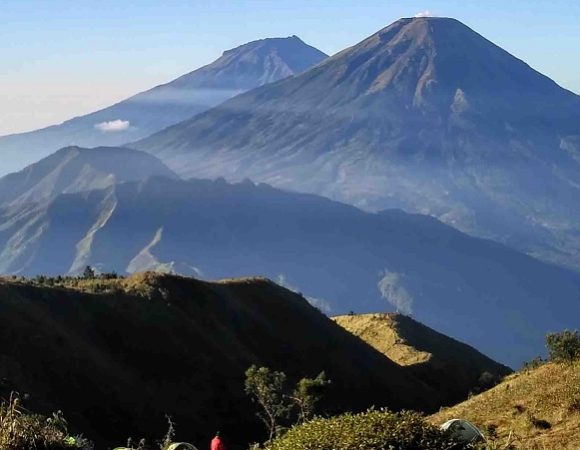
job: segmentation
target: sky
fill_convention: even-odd
[[[421,13],[456,18],[568,89],[580,94],[580,0],[436,0],[426,1],[404,0],[205,0],[98,0],[0,0],[0,135],[30,130],[49,125],[108,106],[129,96],[175,78],[213,61],[225,50],[259,38],[297,35],[306,42],[329,54],[333,54],[358,42],[401,17],[409,17]]]

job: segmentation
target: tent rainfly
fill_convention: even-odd
[[[167,447],[166,446],[165,450],[198,450],[196,447],[191,444],[187,443],[172,443]],[[135,450],[130,448],[124,447],[118,447],[113,450]]]
[[[482,432],[474,425],[470,422],[466,420],[460,419],[453,419],[444,423],[440,428],[443,430],[450,431],[453,436],[459,440],[466,443],[471,443],[482,442],[486,440]]]

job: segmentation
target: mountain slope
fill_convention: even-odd
[[[181,180],[150,178],[143,181],[118,184],[102,190],[62,195],[45,202],[0,207],[0,273],[56,275],[81,272],[86,265],[120,273],[148,270],[171,271],[213,278],[232,276],[263,275],[303,292],[323,311],[334,313],[399,310],[450,336],[472,345],[501,362],[516,366],[542,352],[544,333],[577,326],[575,320],[580,310],[580,275],[546,264],[493,242],[469,237],[429,217],[394,211],[370,213],[317,196],[279,191],[266,185],[247,183],[231,185],[223,181]]]
[[[578,448],[578,440],[580,436],[580,368],[579,364],[567,365],[550,363],[535,369],[520,372],[509,377],[496,387],[451,408],[446,408],[429,418],[432,422],[439,425],[452,418],[463,418],[471,421],[481,428],[496,428],[500,444],[497,448],[503,448],[508,441],[518,450],[533,450],[550,449],[573,450]]]
[[[221,57],[212,63],[167,83],[136,95],[105,109],[83,116],[74,118],[61,124],[32,132],[0,137],[0,150],[4,163],[0,169],[0,175],[19,169],[63,147],[73,145],[90,147],[99,146],[115,146],[147,136],[168,126],[189,118],[234,96],[259,86],[302,72],[324,59],[327,55],[306,44],[295,36],[287,38],[276,38],[254,41],[223,53]]]
[[[580,97],[566,90],[456,20],[443,18],[417,18],[400,20],[301,75],[257,89],[130,146],[150,152],[185,176],[223,176],[234,181],[248,178],[286,188],[320,194],[372,210],[391,208],[430,214],[462,230],[501,241],[549,260],[580,268],[580,211],[575,207],[580,185]]]
[[[165,413],[176,422],[179,438],[204,445],[219,428],[239,447],[262,437],[262,428],[254,414],[255,407],[244,394],[244,372],[252,364],[263,365],[286,372],[291,381],[325,371],[332,382],[326,401],[329,411],[366,408],[374,404],[433,410],[437,405],[439,394],[432,391],[401,368],[333,323],[299,296],[265,279],[239,279],[212,283],[165,275],[141,274],[127,279],[109,280],[48,280],[52,286],[24,281],[0,280],[0,338],[4,344],[0,348],[0,378],[7,389],[30,394],[31,407],[41,413],[61,409],[70,422],[97,442],[99,448],[124,444],[129,436],[159,438],[166,430]]]
[[[67,147],[19,172],[0,178],[0,204],[33,202],[52,197],[64,193],[72,193],[104,188],[118,183],[143,179],[152,176],[161,176],[171,178],[178,177],[157,159],[143,152],[121,148],[110,148],[106,147],[91,149],[76,147]]]
[[[469,393],[491,387],[491,383],[510,373],[510,369],[496,362],[469,346],[437,332],[407,316],[399,314],[364,314],[360,315],[346,315],[333,317],[334,321],[346,330],[359,337],[393,361],[410,369],[414,374],[436,390],[447,392],[452,403],[456,403],[467,398]]]

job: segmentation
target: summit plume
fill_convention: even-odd
[[[575,236],[580,229],[580,212],[574,206],[580,192],[580,98],[456,20],[447,18],[424,17],[400,20],[302,74],[250,92],[135,144],[136,148],[152,153],[186,176],[223,176],[232,181],[248,178],[281,187],[320,194],[371,210],[398,208],[431,215],[466,232],[498,240],[545,259],[580,269],[580,243]]]

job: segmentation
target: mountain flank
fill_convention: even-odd
[[[445,408],[429,418],[435,424],[441,424],[452,418],[465,418],[483,429],[496,431],[503,449],[509,440],[516,449],[529,450],[552,449],[573,450],[578,448],[578,438],[580,434],[580,367],[577,362],[573,364],[564,364],[550,363],[535,369],[524,370],[508,377],[500,384],[492,389],[469,399],[451,408]]]
[[[468,394],[489,388],[503,377],[511,373],[511,369],[494,361],[481,353],[474,348],[442,334],[405,315],[392,313],[382,314],[339,315],[332,318],[335,322],[379,351],[393,361],[410,369],[414,374],[436,390],[442,390],[450,393],[451,404],[467,399]]]
[[[323,195],[373,211],[395,208],[431,215],[467,233],[497,240],[541,258],[578,269],[580,265],[580,213],[576,207],[580,184],[580,97],[563,88],[455,19],[429,17],[399,20],[300,75],[248,92],[204,113],[130,145],[160,157],[170,167],[187,177],[225,177],[232,182],[246,178],[284,188]]]
[[[160,176],[170,178],[178,178],[176,174],[170,170],[156,158],[146,153],[124,148],[103,147],[91,149],[76,147],[66,147],[19,172],[0,178],[0,204],[14,204],[33,203],[62,194],[75,193],[106,188],[119,183],[146,179],[152,176]]]
[[[5,277],[0,282],[0,377],[6,393],[11,390],[30,395],[29,408],[39,412],[62,410],[72,425],[102,446],[123,444],[129,436],[159,438],[166,429],[165,414],[169,414],[178,425],[181,440],[206,443],[219,428],[239,444],[253,442],[261,436],[262,429],[254,415],[255,407],[244,394],[244,372],[252,363],[284,371],[292,381],[324,371],[332,381],[324,407],[329,412],[367,409],[370,405],[433,410],[442,402],[440,396],[411,374],[331,321],[308,303],[304,298],[265,279],[255,278],[208,282],[174,276],[145,273],[122,279],[39,279],[33,281]]]
[[[0,154],[3,159],[0,175],[17,170],[63,147],[74,145],[83,147],[116,146],[145,137],[164,128],[189,118],[239,94],[260,86],[300,73],[325,59],[327,55],[308,45],[296,36],[285,38],[273,38],[254,41],[227,51],[214,62],[167,83],[138,94],[109,107],[84,116],[76,117],[61,124],[30,132],[0,137]]]
[[[35,276],[78,275],[88,264],[102,272],[131,273],[151,270],[214,279],[255,275],[265,276],[304,294],[315,305],[328,314],[390,310],[410,314],[429,326],[473,346],[498,361],[516,367],[544,351],[544,333],[577,326],[575,320],[580,310],[580,275],[542,262],[497,243],[470,237],[428,216],[414,215],[395,210],[371,213],[315,195],[285,192],[266,185],[249,182],[230,184],[223,180],[185,180],[163,177],[149,177],[141,180],[114,184],[102,189],[64,194],[34,202],[24,201],[0,205],[0,273]]]

